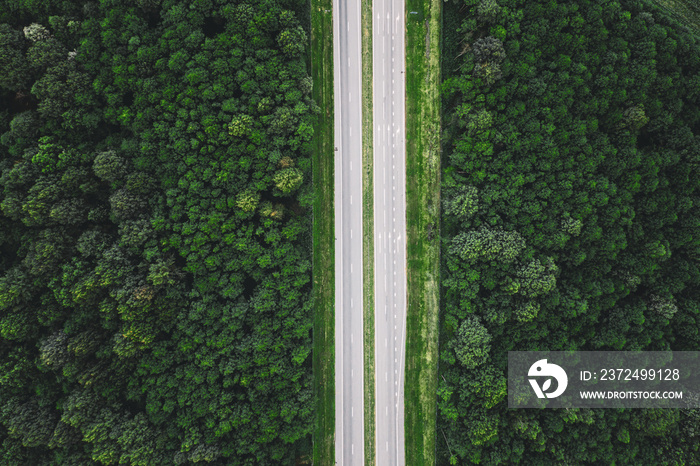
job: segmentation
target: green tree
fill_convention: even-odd
[[[110,182],[114,182],[125,177],[128,172],[128,166],[127,161],[112,150],[101,152],[95,156],[93,164],[93,169],[96,175],[103,180]]]
[[[3,23],[0,26],[0,86],[15,92],[27,90],[31,87],[30,82],[32,78],[29,64],[25,57],[25,53],[30,43],[23,39],[23,34],[7,24]]]
[[[486,361],[491,348],[489,344],[492,338],[488,331],[481,323],[478,317],[472,315],[467,317],[460,325],[454,345],[454,349],[458,360],[468,369],[472,369],[482,364]]]
[[[256,192],[252,190],[248,189],[238,195],[236,202],[236,206],[245,212],[249,212],[254,211],[257,207],[260,199],[260,195]]]
[[[285,195],[287,195],[298,189],[302,184],[304,180],[303,173],[298,168],[285,168],[287,169],[282,169],[275,173],[273,179],[277,188]]]
[[[468,219],[476,213],[478,209],[478,192],[476,188],[472,186],[465,186],[450,198],[443,199],[443,208],[447,214],[463,219]]]
[[[278,42],[281,49],[284,53],[292,57],[300,56],[304,52],[307,41],[306,33],[302,27],[298,26],[297,27],[285,29],[281,32],[278,38]]]

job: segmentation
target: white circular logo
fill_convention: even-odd
[[[528,379],[538,398],[555,398],[561,395],[566,389],[568,382],[568,378],[566,372],[558,365],[551,363],[547,363],[547,359],[542,359],[535,362],[530,368],[528,374],[529,377],[553,377],[557,382],[557,388],[552,392],[547,392],[551,385],[552,378],[548,378],[541,387],[536,379]]]

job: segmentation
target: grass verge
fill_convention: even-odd
[[[439,139],[440,129],[440,43],[442,16],[442,0],[406,0],[406,156],[407,184],[406,188],[407,216],[407,331],[405,393],[405,425],[406,465],[435,465],[438,356],[439,277],[440,151]]]
[[[363,304],[364,320],[364,419],[365,443],[365,465],[374,466],[376,462],[375,447],[375,390],[374,319],[374,271],[373,214],[373,146],[372,67],[372,0],[362,0],[361,6],[362,50],[362,88],[363,140],[362,144],[363,168],[363,256],[364,270],[363,274],[364,292]]]
[[[313,352],[314,394],[316,418],[313,439],[313,463],[319,465],[332,465],[335,461],[334,443],[335,425],[334,332],[334,139],[333,112],[333,53],[332,0],[311,0],[311,57],[314,99],[321,109],[321,114],[315,123],[312,160],[313,164],[313,183],[315,194],[313,206],[313,302],[314,309]]]

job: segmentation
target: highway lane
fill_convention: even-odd
[[[403,0],[373,0],[373,66],[374,220],[375,270],[375,349],[376,465],[387,466],[405,464],[404,430],[404,379],[406,311],[406,265],[405,134],[405,55],[404,48],[405,26],[405,6]]]
[[[356,466],[364,465],[364,399],[363,384],[364,366],[363,335],[363,272],[362,173],[361,40],[360,1],[333,0],[334,79],[335,143],[337,149],[335,153],[335,282],[335,384],[336,388],[335,423],[335,460],[338,465]]]

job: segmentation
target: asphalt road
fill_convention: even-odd
[[[335,316],[335,381],[336,391],[335,422],[335,460],[338,465],[364,465],[363,318],[363,263],[362,246],[363,234],[362,211],[362,121],[361,92],[361,28],[360,1],[333,0],[334,69],[335,153]]]
[[[375,348],[376,464],[382,466],[405,465],[404,428],[404,380],[406,312],[406,267],[405,134],[405,46],[405,6],[403,0],[373,0],[373,72],[374,218],[375,272]]]

